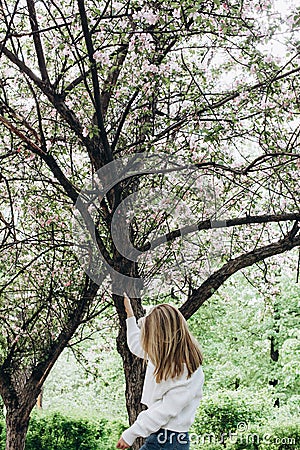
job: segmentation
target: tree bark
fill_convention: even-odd
[[[129,350],[125,350],[125,345],[122,350],[120,349],[122,353],[121,354],[123,360],[123,364],[126,381],[126,390],[125,392],[126,404],[129,420],[129,424],[132,425],[136,419],[138,415],[145,407],[140,403],[143,387],[144,378],[145,374],[145,370],[143,366],[143,360],[131,354]],[[137,438],[132,447],[133,450],[138,450],[143,443],[143,438]],[[118,349],[120,348],[118,345]]]
[[[6,445],[5,450],[24,450],[25,446],[26,436],[28,428],[30,411],[24,412],[17,409],[8,409],[6,415]]]
[[[277,301],[276,299],[274,304],[274,308],[273,321],[274,319],[273,332],[276,333],[272,335],[270,339],[270,357],[272,362],[277,363],[278,363],[279,359],[279,343],[280,321],[280,315],[279,306]],[[274,388],[278,385],[279,381],[276,377],[275,379],[269,380],[269,385],[273,386]],[[280,405],[280,401],[278,397],[277,396],[274,403],[274,407],[279,407]]]
[[[43,407],[43,389],[42,387],[40,394],[38,396],[36,404],[37,408],[41,410]]]

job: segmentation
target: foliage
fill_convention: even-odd
[[[30,427],[27,436],[26,449],[31,450],[38,448],[56,450],[63,448],[67,450],[76,449],[97,450],[97,427],[84,420],[79,420],[69,419],[55,413],[52,417],[35,419],[33,416],[30,421]]]
[[[299,352],[297,335],[299,335],[297,316],[299,297],[299,288],[295,281],[296,273],[292,272],[288,275],[274,275],[275,263],[267,274],[267,281],[261,284],[259,270],[246,271],[231,278],[214,297],[209,300],[189,321],[189,325],[203,347],[205,359],[206,387],[210,393],[223,389],[249,389],[249,396],[253,390],[263,391],[271,403],[272,390],[267,391],[269,381],[274,377],[279,380],[273,395],[279,395],[282,404],[287,403],[297,391],[299,373],[298,368]],[[279,361],[275,364],[270,357],[270,341],[274,319],[274,304],[276,300],[280,314],[278,338]],[[273,282],[271,276],[275,278]]]
[[[113,443],[115,443],[125,428],[124,424],[116,421],[109,422],[105,419],[95,421],[79,418],[73,418],[56,413],[48,416],[39,416],[35,415],[31,418],[26,443],[26,450],[111,450],[114,448]]]
[[[294,449],[298,448],[300,441],[300,422],[297,416],[292,417],[287,421],[285,417],[280,417],[276,420],[272,420],[265,410],[264,418],[256,414],[258,411],[248,404],[248,411],[245,411],[245,404],[240,400],[233,402],[230,393],[227,393],[228,398],[227,403],[224,398],[220,403],[220,409],[217,403],[212,408],[210,403],[204,408],[201,408],[197,414],[195,423],[190,432],[192,448],[210,450],[218,450],[225,447],[231,450],[265,450],[270,449],[275,450]]]
[[[191,449],[218,450],[224,449],[224,443],[229,450],[277,450],[296,449],[300,441],[300,424],[295,417],[288,422],[282,420],[278,421],[266,420],[265,424],[253,423],[247,423],[244,430],[239,429],[236,422],[231,419],[237,414],[236,407],[243,403],[229,401],[225,410],[225,402],[220,402],[220,412],[217,407],[210,409],[210,413],[215,412],[219,418],[227,416],[232,425],[232,429],[224,423],[226,429],[221,430],[218,423],[214,421],[215,426],[201,425],[201,420],[206,420],[204,409],[198,412],[195,424],[190,431],[191,443]],[[47,415],[34,414],[30,421],[26,444],[26,450],[113,450],[118,439],[125,427],[124,423],[119,421],[103,419],[82,419],[56,413]],[[0,442],[1,448],[4,448],[4,438],[5,430],[4,423],[0,421],[1,437]],[[256,411],[250,411],[248,417],[255,417]]]
[[[113,345],[112,345],[105,350],[101,344],[102,340],[100,336],[83,351],[79,356],[79,360],[75,358],[70,350],[66,349],[61,356],[45,384],[43,396],[43,406],[46,411],[59,411],[65,414],[70,414],[70,412],[84,414],[87,418],[105,417],[111,420],[116,416],[126,421],[126,407],[124,398],[125,384],[124,374],[121,362]]]
[[[264,428],[265,435],[269,435],[262,443],[261,450],[295,450],[300,443],[300,424],[299,419],[297,420],[294,419],[284,423],[285,422],[270,423],[269,426]]]
[[[252,426],[243,433],[238,432],[233,436],[231,438],[227,439],[226,446],[229,450],[269,450],[267,449],[276,450],[294,450],[299,446],[300,440],[300,424],[295,417],[292,421],[279,423],[270,421],[263,427]]]
[[[242,396],[240,392],[228,391],[223,392],[219,392],[203,399],[198,410],[193,429],[197,434],[202,435],[213,433],[220,438],[223,434],[237,430],[240,424],[245,424],[267,420],[270,413],[270,408],[265,410],[260,402],[254,403],[250,401],[246,396]]]

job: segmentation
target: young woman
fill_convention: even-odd
[[[202,354],[197,342],[190,332],[185,319],[178,309],[168,304],[161,304],[153,307],[147,315],[141,319],[138,326],[128,297],[124,292],[124,303],[127,316],[126,322],[128,347],[133,354],[147,361],[147,366],[141,402],[149,408],[140,413],[133,425],[123,432],[116,446],[120,449],[125,449],[131,446],[138,436],[147,438],[140,450],[159,450],[164,449],[189,450],[189,438],[188,431],[195,418],[196,410],[202,397],[202,389],[204,378],[202,367]]]

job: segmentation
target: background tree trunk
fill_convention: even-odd
[[[270,357],[272,362],[277,363],[278,363],[279,357],[279,343],[280,321],[280,314],[278,302],[279,301],[275,300],[273,314],[273,318],[274,322],[273,329],[274,334],[271,336],[270,341]],[[271,380],[270,379],[269,384],[275,388],[278,384],[279,380],[275,378]],[[274,407],[278,407],[280,406],[280,402],[279,398],[276,398],[274,403]]]
[[[42,387],[40,394],[38,396],[37,400],[36,405],[38,409],[42,409],[43,407],[43,389]]]

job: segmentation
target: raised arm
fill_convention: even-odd
[[[136,320],[131,306],[130,299],[124,291],[124,305],[127,315],[126,323],[127,327],[127,343],[129,348],[132,353],[141,358],[145,357],[144,356],[144,352],[140,343],[140,330],[137,325]]]
[[[134,316],[134,315],[131,304],[130,300],[125,291],[124,294],[124,305],[127,316],[127,318]]]

